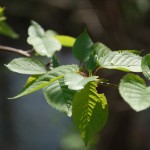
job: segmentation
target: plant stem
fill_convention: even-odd
[[[0,45],[0,50],[12,52],[22,55],[28,57],[32,56],[31,55],[28,51],[26,51],[19,49],[14,48],[6,46],[4,46]]]
[[[104,86],[113,87],[118,88],[118,85],[110,83],[99,82],[98,84]]]

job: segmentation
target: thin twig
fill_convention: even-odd
[[[24,51],[20,49],[12,48],[13,47],[4,46],[0,45],[0,50],[12,52],[17,53],[24,56],[29,57],[31,56],[30,52],[29,54],[28,51]]]
[[[113,87],[118,88],[118,85],[110,83],[99,82],[98,84],[104,86]]]

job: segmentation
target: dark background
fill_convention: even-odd
[[[99,41],[109,46],[112,50],[127,49],[133,49],[142,50],[142,55],[149,53],[150,45],[150,0],[23,0],[1,0],[1,6],[6,7],[5,15],[8,17],[7,21],[20,36],[17,40],[12,39],[0,35],[0,44],[22,49],[27,50],[31,48],[26,42],[27,34],[27,29],[30,24],[30,20],[35,20],[46,29],[52,29],[58,32],[58,33],[77,37],[83,30],[86,26],[94,42]],[[14,58],[19,57],[17,54],[8,53],[0,51],[0,150],[84,150],[83,142],[72,124],[72,120],[64,115],[51,108],[46,102],[40,91],[16,100],[8,100],[7,97],[13,96],[19,92],[28,76],[20,75],[9,71],[3,66]],[[107,124],[103,130],[98,136],[96,145],[89,149],[104,150],[150,150],[150,109],[137,113],[130,109],[130,108],[122,99],[119,94],[117,89],[102,87],[98,90],[104,91],[108,100],[110,113]],[[99,73],[100,76],[109,77],[111,82],[118,83],[120,78],[125,74],[119,71],[118,71],[104,71]],[[61,54],[59,56],[61,63],[66,64],[76,63],[77,61],[71,56],[71,50],[67,48],[62,50]]]

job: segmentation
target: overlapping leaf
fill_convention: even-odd
[[[42,74],[46,73],[46,69],[44,65],[39,61],[35,59],[31,58],[23,58],[25,57],[21,58],[14,59],[7,65],[5,66],[12,71],[23,74],[34,74],[32,75],[38,74]]]
[[[57,39],[53,37],[55,34],[55,32],[51,31],[49,31],[45,32],[43,28],[37,23],[34,21],[32,21],[32,25],[29,27],[28,32],[29,36],[27,40],[28,43],[31,44],[37,53],[42,56],[52,57],[57,50],[58,52],[61,48],[61,44]]]
[[[47,86],[60,79],[63,78],[66,73],[77,72],[79,69],[77,65],[67,65],[65,66],[61,66],[54,69],[50,71],[43,75],[39,76],[30,77],[27,81],[27,82],[24,87],[23,90],[16,96],[12,98],[18,98],[25,95],[32,93],[38,90]]]
[[[86,84],[91,81],[95,81],[97,78],[97,76],[85,77],[81,76],[83,75],[72,73],[68,73],[67,75],[66,73],[64,77],[65,85],[68,85],[68,88],[72,90],[79,90],[83,89]]]
[[[150,54],[147,54],[147,55],[143,57],[141,67],[142,67],[142,71],[145,77],[149,80],[150,80]]]
[[[142,72],[141,67],[141,59],[143,59],[139,56],[135,54],[131,53],[124,51],[126,52],[121,52],[113,51],[115,52],[111,52],[102,57],[99,61],[100,62],[100,66],[104,68],[112,69],[116,69],[126,71],[138,72]]]
[[[73,101],[73,119],[76,126],[79,130],[84,141],[86,145],[96,132],[100,131],[100,129],[102,129],[106,122],[108,116],[107,103],[106,99],[104,95],[105,94],[98,94],[96,90],[97,83],[95,82],[89,82],[85,87],[85,88],[75,94]]]
[[[137,75],[131,74],[127,74],[121,81],[120,85],[119,86],[119,90],[121,95],[126,102],[136,111],[140,111],[145,109],[149,107],[150,107],[150,87],[147,87],[144,80],[140,77]]]
[[[93,49],[92,52],[89,57],[87,61],[86,62],[86,68],[90,71],[94,70],[95,68],[95,67],[99,66],[99,62],[100,58],[109,53],[110,52],[112,51],[108,48],[108,47],[103,44],[99,42],[93,44],[91,49]]]
[[[65,80],[61,79],[56,81],[55,82],[48,86],[43,89],[44,94],[45,98],[47,101],[49,105],[58,110],[62,112],[64,112],[69,116],[73,115],[72,114],[72,101],[75,91],[73,91],[69,89],[68,88],[64,83],[64,81]]]

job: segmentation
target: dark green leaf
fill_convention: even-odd
[[[87,30],[84,30],[84,32],[80,34],[77,38],[73,47],[73,53],[76,58],[81,62],[87,60],[93,50],[92,47],[93,43],[87,32]]]

